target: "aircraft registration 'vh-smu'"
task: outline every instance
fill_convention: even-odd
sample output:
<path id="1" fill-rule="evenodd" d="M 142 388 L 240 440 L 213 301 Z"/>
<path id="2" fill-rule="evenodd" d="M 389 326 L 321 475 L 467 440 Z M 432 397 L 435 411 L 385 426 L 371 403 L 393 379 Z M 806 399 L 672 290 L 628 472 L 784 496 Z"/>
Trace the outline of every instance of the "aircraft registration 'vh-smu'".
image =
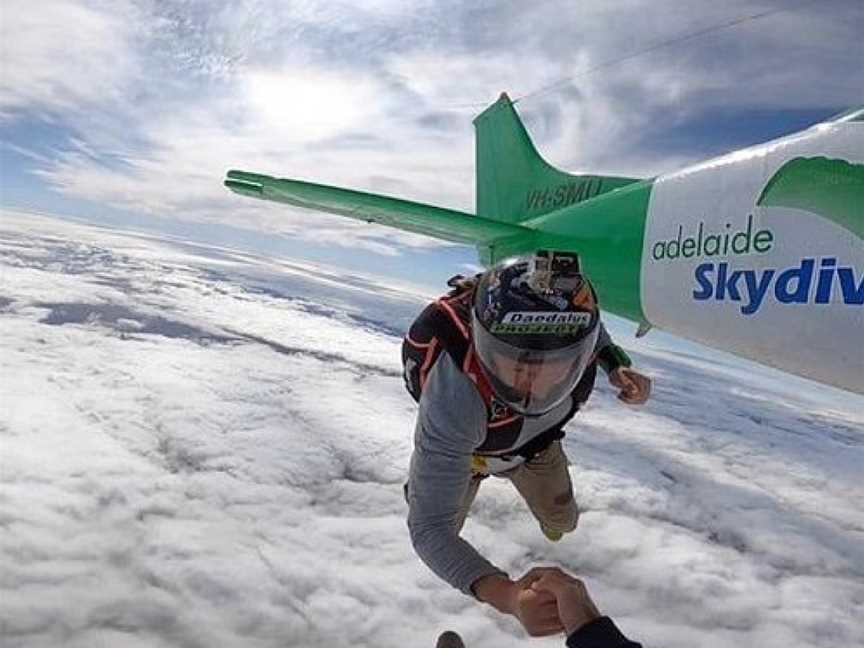
<path id="1" fill-rule="evenodd" d="M 506 93 L 476 118 L 476 215 L 368 193 L 239 171 L 229 171 L 225 186 L 240 194 L 343 215 L 477 247 L 483 264 L 540 248 L 577 252 L 598 293 L 601 307 L 638 323 L 642 332 L 655 327 L 750 359 L 864 395 L 864 108 L 855 109 L 804 131 L 653 178 L 567 174 L 541 159 Z"/>

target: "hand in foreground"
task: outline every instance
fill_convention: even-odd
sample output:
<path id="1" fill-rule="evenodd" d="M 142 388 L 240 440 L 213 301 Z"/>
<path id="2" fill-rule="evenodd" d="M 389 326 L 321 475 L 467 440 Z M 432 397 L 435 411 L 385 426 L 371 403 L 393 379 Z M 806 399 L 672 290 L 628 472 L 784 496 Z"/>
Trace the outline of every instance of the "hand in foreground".
<path id="1" fill-rule="evenodd" d="M 640 405 L 645 403 L 649 398 L 651 390 L 651 379 L 644 375 L 630 368 L 624 367 L 620 367 L 609 373 L 609 380 L 612 385 L 620 390 L 618 398 L 624 402 L 630 404 Z"/>
<path id="2" fill-rule="evenodd" d="M 546 636 L 563 632 L 565 627 L 559 615 L 559 606 L 553 592 L 536 589 L 534 585 L 539 581 L 549 572 L 549 568 L 534 568 L 517 581 L 513 609 L 513 614 L 518 618 L 529 635 L 536 636 Z"/>
<path id="3" fill-rule="evenodd" d="M 552 594 L 556 602 L 558 615 L 568 636 L 575 632 L 585 625 L 601 616 L 582 581 L 571 576 L 556 568 L 549 568 L 544 570 L 540 578 L 532 581 L 531 588 L 541 594 Z"/>
<path id="4" fill-rule="evenodd" d="M 503 575 L 499 574 L 483 577 L 473 584 L 472 588 L 479 599 L 491 605 L 501 612 L 515 616 L 531 636 L 543 636 L 564 632 L 564 626 L 558 615 L 558 606 L 553 594 L 533 589 L 532 584 L 541 578 L 547 569 L 534 568 L 517 581 L 511 581 Z"/>

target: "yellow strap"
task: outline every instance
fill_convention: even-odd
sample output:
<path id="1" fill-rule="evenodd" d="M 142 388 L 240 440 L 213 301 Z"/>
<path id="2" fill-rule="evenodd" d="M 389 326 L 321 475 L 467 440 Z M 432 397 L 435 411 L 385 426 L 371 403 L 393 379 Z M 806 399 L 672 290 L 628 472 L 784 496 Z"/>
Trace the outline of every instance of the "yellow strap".
<path id="1" fill-rule="evenodd" d="M 488 465 L 486 459 L 482 456 L 476 455 L 472 455 L 472 471 L 476 474 L 489 474 Z"/>

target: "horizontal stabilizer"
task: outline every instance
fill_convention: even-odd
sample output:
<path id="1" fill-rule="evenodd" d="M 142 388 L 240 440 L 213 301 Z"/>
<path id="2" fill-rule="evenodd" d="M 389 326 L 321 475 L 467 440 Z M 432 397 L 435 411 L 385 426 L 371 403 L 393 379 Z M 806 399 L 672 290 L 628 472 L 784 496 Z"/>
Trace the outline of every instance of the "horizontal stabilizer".
<path id="1" fill-rule="evenodd" d="M 528 228 L 479 217 L 471 214 L 410 201 L 352 190 L 295 180 L 276 178 L 266 175 L 235 170 L 230 170 L 224 185 L 238 194 L 341 215 L 371 223 L 379 223 L 403 230 L 457 243 L 479 245 L 497 239 L 531 233 Z"/>

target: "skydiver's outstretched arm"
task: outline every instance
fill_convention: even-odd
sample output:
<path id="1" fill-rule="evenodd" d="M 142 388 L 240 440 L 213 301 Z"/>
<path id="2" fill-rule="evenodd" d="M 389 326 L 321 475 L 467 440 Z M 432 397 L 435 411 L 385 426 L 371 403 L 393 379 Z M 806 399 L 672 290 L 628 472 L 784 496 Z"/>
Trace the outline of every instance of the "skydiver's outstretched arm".
<path id="1" fill-rule="evenodd" d="M 407 491 L 409 507 L 408 524 L 413 546 L 418 555 L 435 574 L 453 586 L 504 613 L 516 616 L 529 634 L 539 636 L 563 632 L 552 595 L 532 590 L 530 585 L 540 577 L 533 570 L 515 582 L 458 535 L 466 504 L 464 500 L 471 478 L 471 459 L 473 451 L 485 441 L 487 418 L 485 405 L 470 380 L 457 369 L 448 355 L 442 354 L 431 371 L 421 397 Z"/>
<path id="2" fill-rule="evenodd" d="M 408 484 L 408 525 L 414 549 L 423 562 L 437 575 L 450 585 L 472 596 L 471 585 L 481 577 L 496 574 L 507 575 L 487 560 L 458 534 L 463 515 L 464 501 L 471 478 L 472 452 L 484 441 L 486 425 L 485 405 L 470 380 L 457 369 L 448 354 L 442 353 L 429 375 L 420 400 Z"/>

